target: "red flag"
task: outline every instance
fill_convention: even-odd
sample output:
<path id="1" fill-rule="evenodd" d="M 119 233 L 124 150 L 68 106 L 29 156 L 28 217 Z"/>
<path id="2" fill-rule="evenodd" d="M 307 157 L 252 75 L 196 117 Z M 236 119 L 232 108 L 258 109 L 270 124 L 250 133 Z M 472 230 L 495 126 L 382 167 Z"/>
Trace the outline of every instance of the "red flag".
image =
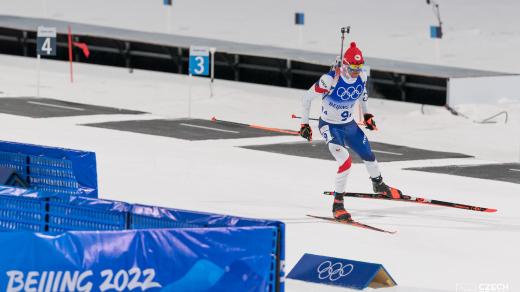
<path id="1" fill-rule="evenodd" d="M 88 58 L 90 54 L 90 52 L 86 43 L 78 42 L 73 42 L 73 45 L 81 49 L 86 58 Z"/>
<path id="2" fill-rule="evenodd" d="M 90 54 L 90 52 L 86 43 L 78 42 L 73 42 L 72 39 L 72 35 L 70 26 L 68 26 L 68 51 L 69 55 L 70 71 L 70 78 L 71 84 L 73 81 L 73 68 L 72 61 L 73 63 L 72 48 L 73 46 L 77 47 L 81 49 L 85 57 L 88 58 Z"/>

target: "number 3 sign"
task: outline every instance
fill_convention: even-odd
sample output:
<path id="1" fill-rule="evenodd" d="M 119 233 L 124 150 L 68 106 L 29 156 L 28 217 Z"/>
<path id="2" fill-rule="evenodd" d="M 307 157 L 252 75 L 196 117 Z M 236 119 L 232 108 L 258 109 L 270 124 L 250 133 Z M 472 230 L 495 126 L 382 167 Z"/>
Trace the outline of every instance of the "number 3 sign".
<path id="1" fill-rule="evenodd" d="M 209 55 L 210 49 L 206 47 L 202 47 L 190 46 L 189 67 L 189 73 L 192 75 L 198 75 L 209 76 Z"/>
<path id="2" fill-rule="evenodd" d="M 56 56 L 56 28 L 39 26 L 37 33 L 37 46 L 36 44 L 37 55 L 46 56 Z"/>

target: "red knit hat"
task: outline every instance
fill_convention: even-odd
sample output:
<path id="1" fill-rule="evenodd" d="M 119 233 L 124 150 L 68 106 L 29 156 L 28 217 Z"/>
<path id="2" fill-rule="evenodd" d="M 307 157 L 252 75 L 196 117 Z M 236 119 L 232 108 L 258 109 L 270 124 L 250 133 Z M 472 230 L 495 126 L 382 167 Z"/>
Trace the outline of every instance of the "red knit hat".
<path id="1" fill-rule="evenodd" d="M 343 58 L 343 63 L 345 64 L 358 65 L 364 64 L 364 60 L 362 54 L 362 53 L 358 47 L 357 47 L 355 42 L 351 42 L 350 46 L 346 51 Z"/>

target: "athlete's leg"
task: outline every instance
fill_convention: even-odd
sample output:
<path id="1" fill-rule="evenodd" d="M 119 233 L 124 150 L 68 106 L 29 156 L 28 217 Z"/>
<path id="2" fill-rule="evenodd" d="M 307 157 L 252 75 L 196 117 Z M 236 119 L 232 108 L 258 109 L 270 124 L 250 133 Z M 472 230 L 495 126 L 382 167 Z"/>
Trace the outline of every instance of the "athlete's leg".
<path id="1" fill-rule="evenodd" d="M 379 166 L 375 156 L 371 149 L 370 143 L 364 133 L 354 121 L 345 125 L 344 131 L 346 139 L 345 138 L 346 145 L 350 147 L 353 151 L 357 153 L 363 161 L 368 172 L 371 178 L 375 178 L 380 176 L 381 174 Z"/>
<path id="2" fill-rule="evenodd" d="M 344 193 L 346 189 L 346 184 L 348 175 L 350 172 L 351 162 L 351 158 L 346 148 L 337 144 L 329 143 L 328 146 L 329 150 L 339 164 L 338 170 L 335 179 L 334 196 L 334 200 L 332 208 L 333 215 L 336 219 L 345 220 L 351 220 L 351 215 L 345 210 L 344 203 Z"/>
<path id="3" fill-rule="evenodd" d="M 350 169 L 352 161 L 347 149 L 345 147 L 335 144 L 329 143 L 328 146 L 329 150 L 335 159 L 338 163 L 338 168 L 335 179 L 335 192 L 343 193 L 346 189 L 346 185 L 348 174 L 350 173 Z"/>
<path id="4" fill-rule="evenodd" d="M 376 158 L 371 149 L 370 143 L 364 133 L 354 121 L 345 125 L 345 136 L 347 145 L 357 153 L 362 159 L 370 176 L 373 186 L 374 192 L 380 193 L 393 198 L 399 198 L 403 194 L 399 190 L 389 186 L 384 183 Z"/>
<path id="5" fill-rule="evenodd" d="M 320 120 L 320 132 L 327 142 L 327 146 L 330 152 L 337 162 L 338 164 L 338 170 L 335 177 L 334 194 L 334 200 L 332 208 L 333 215 L 336 219 L 343 220 L 351 220 L 351 215 L 344 209 L 344 202 L 343 198 L 346 187 L 347 178 L 350 171 L 351 163 L 351 158 L 346 148 L 338 143 L 342 143 L 342 133 L 336 131 L 337 127 L 334 125 L 326 123 Z"/>
<path id="6" fill-rule="evenodd" d="M 381 172 L 377 161 L 378 160 L 370 161 L 363 160 L 365 166 L 371 178 L 375 178 L 381 176 Z"/>
<path id="7" fill-rule="evenodd" d="M 348 151 L 344 145 L 343 133 L 342 132 L 337 125 L 327 123 L 320 120 L 320 132 L 324 138 L 327 144 L 329 150 L 332 155 L 338 163 L 338 168 L 335 179 L 335 192 L 341 193 L 345 192 L 347 179 L 350 169 L 352 161 Z"/>

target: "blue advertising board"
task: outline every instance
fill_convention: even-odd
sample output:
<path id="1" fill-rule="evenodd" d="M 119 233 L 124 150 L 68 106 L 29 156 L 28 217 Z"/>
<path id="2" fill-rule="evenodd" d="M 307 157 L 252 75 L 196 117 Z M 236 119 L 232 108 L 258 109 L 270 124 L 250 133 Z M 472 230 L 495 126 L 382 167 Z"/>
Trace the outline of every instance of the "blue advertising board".
<path id="1" fill-rule="evenodd" d="M 210 52 L 210 48 L 205 47 L 190 46 L 189 65 L 189 74 L 197 76 L 209 76 L 209 66 L 210 60 L 209 56 Z"/>
<path id="2" fill-rule="evenodd" d="M 288 278 L 305 281 L 330 285 L 341 286 L 361 290 L 367 287 L 377 288 L 382 287 L 389 287 L 397 285 L 396 283 L 383 266 L 379 264 L 369 263 L 338 258 L 315 255 L 305 253 L 289 274 Z"/>
<path id="3" fill-rule="evenodd" d="M 295 24 L 298 25 L 304 25 L 304 13 L 298 12 L 299 13 L 295 13 Z"/>
<path id="4" fill-rule="evenodd" d="M 175 291 L 269 291 L 270 271 L 274 257 L 271 249 L 274 227 L 232 227 L 205 229 L 169 229 L 129 230 L 116 232 L 104 231 L 74 231 L 57 234 L 18 232 L 3 233 L 0 237 L 0 290 L 5 291 Z"/>
<path id="5" fill-rule="evenodd" d="M 56 27 L 47 27 L 39 26 L 37 31 L 36 48 L 36 54 L 42 56 L 56 56 Z"/>
<path id="6" fill-rule="evenodd" d="M 50 193 L 0 185 L 0 232 L 0 291 L 175 291 L 284 291 L 284 223 L 277 221 L 245 218 L 208 213 L 131 204 L 117 201 Z"/>
<path id="7" fill-rule="evenodd" d="M 430 26 L 430 37 L 432 38 L 436 38 L 441 39 L 443 35 L 442 31 L 442 27 L 440 26 Z"/>

